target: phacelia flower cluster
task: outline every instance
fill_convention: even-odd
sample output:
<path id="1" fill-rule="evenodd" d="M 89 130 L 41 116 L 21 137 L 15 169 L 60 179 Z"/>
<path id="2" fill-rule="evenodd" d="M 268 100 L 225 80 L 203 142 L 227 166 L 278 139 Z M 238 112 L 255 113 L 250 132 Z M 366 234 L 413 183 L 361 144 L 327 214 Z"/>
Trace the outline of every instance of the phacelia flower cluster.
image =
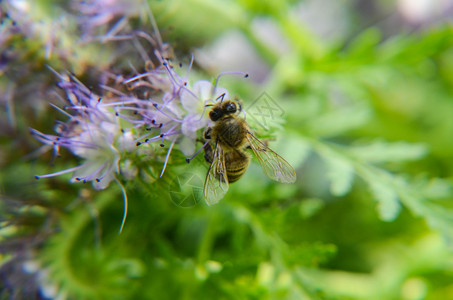
<path id="1" fill-rule="evenodd" d="M 213 83 L 203 80 L 191 84 L 188 78 L 191 63 L 185 75 L 180 75 L 166 58 L 159 56 L 160 64 L 146 72 L 127 78 L 122 82 L 127 88 L 127 93 L 108 87 L 108 96 L 101 96 L 94 93 L 73 76 L 57 74 L 59 81 L 58 86 L 65 92 L 67 105 L 62 108 L 53 106 L 66 116 L 66 121 L 58 122 L 55 128 L 55 134 L 46 134 L 34 129 L 29 129 L 33 136 L 44 144 L 45 149 L 52 149 L 57 157 L 61 148 L 65 148 L 81 159 L 81 164 L 68 169 L 49 174 L 36 176 L 36 178 L 50 177 L 72 172 L 71 182 L 92 182 L 95 189 L 104 189 L 120 175 L 131 180 L 136 174 L 136 167 L 128 158 L 146 144 L 154 146 L 145 148 L 149 151 L 160 151 L 165 147 L 167 152 L 161 175 L 165 170 L 171 152 L 175 145 L 187 156 L 194 154 L 199 131 L 207 126 L 209 121 L 206 111 L 206 105 L 220 99 L 230 99 L 228 91 L 216 84 L 221 75 Z"/>

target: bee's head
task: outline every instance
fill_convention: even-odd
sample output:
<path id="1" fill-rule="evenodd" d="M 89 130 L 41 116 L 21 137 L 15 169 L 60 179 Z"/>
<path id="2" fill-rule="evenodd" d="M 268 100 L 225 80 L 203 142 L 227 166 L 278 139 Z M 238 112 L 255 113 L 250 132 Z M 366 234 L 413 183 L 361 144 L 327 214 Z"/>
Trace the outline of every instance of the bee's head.
<path id="1" fill-rule="evenodd" d="M 238 114 L 241 110 L 242 109 L 240 103 L 237 101 L 229 100 L 225 100 L 227 101 L 223 101 L 216 104 L 209 113 L 209 118 L 214 122 L 225 116 Z"/>
<path id="2" fill-rule="evenodd" d="M 224 114 L 220 108 L 216 107 L 214 107 L 209 113 L 209 118 L 214 122 L 219 120 Z"/>
<path id="3" fill-rule="evenodd" d="M 230 101 L 225 101 L 222 106 L 222 110 L 223 110 L 225 114 L 235 114 L 238 110 L 238 106 L 236 102 L 234 101 L 228 100 Z"/>

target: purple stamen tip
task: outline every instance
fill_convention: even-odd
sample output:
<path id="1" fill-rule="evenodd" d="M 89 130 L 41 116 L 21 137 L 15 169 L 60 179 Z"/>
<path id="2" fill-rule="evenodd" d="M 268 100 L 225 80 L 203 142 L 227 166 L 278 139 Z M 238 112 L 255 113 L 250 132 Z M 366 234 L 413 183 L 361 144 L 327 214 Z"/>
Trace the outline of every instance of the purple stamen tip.
<path id="1" fill-rule="evenodd" d="M 153 105 L 156 109 L 158 105 L 159 104 L 155 103 Z"/>
<path id="2" fill-rule="evenodd" d="M 40 176 L 35 175 L 34 178 L 36 179 L 40 179 Z"/>
<path id="3" fill-rule="evenodd" d="M 162 142 L 160 145 L 160 147 L 164 147 L 165 146 Z"/>
<path id="4" fill-rule="evenodd" d="M 136 145 L 136 146 L 140 146 L 142 143 L 141 142 L 137 142 Z"/>
<path id="5" fill-rule="evenodd" d="M 245 74 L 244 77 L 244 78 L 248 78 L 249 76 L 249 74 Z"/>
<path id="6" fill-rule="evenodd" d="M 145 142 L 148 143 L 149 141 L 148 137 L 146 140 L 145 138 Z"/>
<path id="7" fill-rule="evenodd" d="M 164 137 L 164 134 L 161 134 L 160 136 L 161 138 Z"/>
<path id="8" fill-rule="evenodd" d="M 97 181 L 95 182 L 99 182 L 102 181 L 98 178 L 94 179 Z"/>
<path id="9" fill-rule="evenodd" d="M 162 128 L 163 124 L 164 123 L 160 123 L 159 128 Z"/>
<path id="10" fill-rule="evenodd" d="M 80 181 L 81 179 L 77 177 L 78 178 L 75 178 L 76 181 Z"/>

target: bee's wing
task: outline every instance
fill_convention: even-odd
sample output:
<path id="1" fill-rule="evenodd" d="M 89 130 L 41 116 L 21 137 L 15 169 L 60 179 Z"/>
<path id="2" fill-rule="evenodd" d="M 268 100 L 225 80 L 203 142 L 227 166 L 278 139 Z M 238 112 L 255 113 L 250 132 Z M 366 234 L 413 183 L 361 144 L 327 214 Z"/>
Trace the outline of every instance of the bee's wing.
<path id="1" fill-rule="evenodd" d="M 204 196 L 208 205 L 212 205 L 217 203 L 223 198 L 227 191 L 229 187 L 225 164 L 225 159 L 222 147 L 217 143 L 216 144 L 213 156 L 213 160 L 208 171 L 204 186 Z"/>
<path id="2" fill-rule="evenodd" d="M 266 175 L 273 180 L 285 183 L 291 183 L 295 182 L 296 178 L 296 174 L 294 168 L 284 159 L 279 155 L 269 148 L 252 134 L 250 131 L 247 135 L 247 139 L 250 146 L 256 156 Z"/>

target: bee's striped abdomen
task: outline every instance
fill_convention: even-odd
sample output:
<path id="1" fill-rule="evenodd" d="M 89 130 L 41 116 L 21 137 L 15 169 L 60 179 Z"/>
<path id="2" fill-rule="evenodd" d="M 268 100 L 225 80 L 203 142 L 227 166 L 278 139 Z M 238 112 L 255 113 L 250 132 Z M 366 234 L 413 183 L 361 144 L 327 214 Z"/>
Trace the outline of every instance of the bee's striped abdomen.
<path id="1" fill-rule="evenodd" d="M 232 183 L 236 181 L 242 177 L 245 173 L 248 167 L 250 162 L 250 158 L 245 152 L 236 150 L 230 152 L 225 155 L 225 162 L 227 174 L 228 182 Z"/>

